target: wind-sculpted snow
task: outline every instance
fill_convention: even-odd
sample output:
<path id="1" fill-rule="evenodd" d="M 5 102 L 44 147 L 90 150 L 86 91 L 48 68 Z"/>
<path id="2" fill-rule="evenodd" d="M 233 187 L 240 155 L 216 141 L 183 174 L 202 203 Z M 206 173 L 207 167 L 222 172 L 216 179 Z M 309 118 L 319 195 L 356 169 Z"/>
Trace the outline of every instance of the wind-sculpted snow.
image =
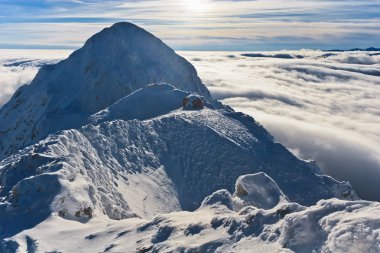
<path id="1" fill-rule="evenodd" d="M 6 157 L 19 149 L 35 142 L 58 130 L 76 128 L 83 125 L 88 116 L 106 108 L 121 98 L 142 87 L 155 82 L 165 82 L 183 90 L 198 93 L 210 99 L 210 94 L 197 75 L 195 68 L 183 58 L 179 56 L 160 40 L 144 30 L 130 23 L 118 23 L 104 30 L 90 38 L 83 47 L 71 54 L 69 58 L 56 64 L 42 67 L 31 84 L 20 88 L 0 111 L 0 118 L 5 123 L 0 125 L 0 157 Z"/>
<path id="2" fill-rule="evenodd" d="M 297 213 L 293 213 L 288 215 L 279 223 L 275 226 L 266 230 L 262 237 L 268 240 L 270 235 L 280 232 L 279 242 L 286 247 L 298 252 L 311 252 L 315 250 L 318 252 L 379 252 L 380 248 L 380 221 L 379 217 L 380 211 L 380 205 L 376 202 L 359 201 L 349 202 L 333 199 L 329 200 L 322 200 L 316 205 Z"/>
<path id="3" fill-rule="evenodd" d="M 86 224 L 77 223 L 54 215 L 42 223 L 37 228 L 26 231 L 4 241 L 1 246 L 4 252 L 27 251 L 32 248 L 37 252 L 48 252 L 52 251 L 69 252 L 204 252 L 277 252 L 289 253 L 330 252 L 338 253 L 353 252 L 364 252 L 375 253 L 380 251 L 380 207 L 379 203 L 364 201 L 345 201 L 334 199 L 319 201 L 315 206 L 307 207 L 294 203 L 282 202 L 267 210 L 249 205 L 237 212 L 233 210 L 232 194 L 225 190 L 220 190 L 205 199 L 201 207 L 193 212 L 175 212 L 164 214 L 160 214 L 150 219 L 142 219 L 134 218 L 118 221 L 100 219 L 96 217 Z M 266 187 L 260 184 L 256 187 Z"/>
<path id="4" fill-rule="evenodd" d="M 319 199 L 335 197 L 346 199 L 356 199 L 355 194 L 347 183 L 339 183 L 330 177 L 315 175 L 309 164 L 299 160 L 282 146 L 273 142 L 271 136 L 251 118 L 243 114 L 221 110 L 207 109 L 199 111 L 182 111 L 180 102 L 172 112 L 141 120 L 136 119 L 104 121 L 97 125 L 87 125 L 77 130 L 67 130 L 51 135 L 46 139 L 0 162 L 0 173 L 2 205 L 1 216 L 13 218 L 0 221 L 1 233 L 3 238 L 34 226 L 46 218 L 49 211 L 63 218 L 86 223 L 94 216 L 100 217 L 104 215 L 117 220 L 136 216 L 150 218 L 157 214 L 183 210 L 192 211 L 198 208 L 205 197 L 220 189 L 226 189 L 233 193 L 236 180 L 240 175 L 264 171 L 275 180 L 290 200 L 306 205 L 315 204 Z M 133 101 L 145 94 L 146 101 L 140 101 L 142 108 L 149 108 L 150 98 L 162 96 L 170 98 L 170 91 L 184 93 L 171 86 L 162 84 L 147 87 L 128 96 L 128 101 Z M 241 187 L 254 196 L 254 184 L 271 180 L 258 176 L 245 177 L 248 181 Z M 41 186 L 42 179 L 48 176 L 55 180 L 49 183 L 49 188 Z M 242 199 L 241 203 L 259 203 L 258 200 L 250 200 L 240 194 L 235 197 Z M 276 183 L 272 182 L 272 190 L 268 190 L 268 194 L 274 193 Z M 10 229 L 16 219 L 19 226 L 15 227 L 16 231 Z M 44 216 L 36 216 L 40 209 L 45 211 Z M 44 199 L 44 202 L 30 203 L 35 199 Z M 22 216 L 26 209 L 32 216 Z M 116 108 L 120 102 L 117 102 L 112 108 Z M 268 202 L 262 206 L 269 208 Z M 52 192 L 47 188 L 58 189 Z M 241 183 L 247 181 L 242 178 Z"/>
<path id="5" fill-rule="evenodd" d="M 270 209 L 276 206 L 281 202 L 288 202 L 286 195 L 282 193 L 275 181 L 264 173 L 261 172 L 256 174 L 250 175 L 244 175 L 239 177 L 236 183 L 234 204 L 236 209 L 240 210 L 242 208 L 246 206 L 255 206 L 259 208 L 266 209 Z"/>

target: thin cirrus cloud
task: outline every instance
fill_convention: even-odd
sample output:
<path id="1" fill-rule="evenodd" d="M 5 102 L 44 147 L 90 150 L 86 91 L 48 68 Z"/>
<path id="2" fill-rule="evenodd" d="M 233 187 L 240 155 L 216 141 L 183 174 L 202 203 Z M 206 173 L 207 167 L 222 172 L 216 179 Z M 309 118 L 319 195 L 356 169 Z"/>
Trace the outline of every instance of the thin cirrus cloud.
<path id="1" fill-rule="evenodd" d="M 1 0 L 0 5 L 0 31 L 2 35 L 0 39 L 0 48 L 78 48 L 90 35 L 104 27 L 119 21 L 130 21 L 142 26 L 157 35 L 170 45 L 176 49 L 189 50 L 273 50 L 286 48 L 291 49 L 306 48 L 367 47 L 375 45 L 379 41 L 380 33 L 378 27 L 380 20 L 380 1 L 354 1 L 350 0 L 338 1 L 331 0 L 297 1 L 262 0 L 250 1 L 216 0 L 165 0 L 129 1 L 113 0 L 109 1 L 67 0 L 53 0 L 21 1 Z"/>

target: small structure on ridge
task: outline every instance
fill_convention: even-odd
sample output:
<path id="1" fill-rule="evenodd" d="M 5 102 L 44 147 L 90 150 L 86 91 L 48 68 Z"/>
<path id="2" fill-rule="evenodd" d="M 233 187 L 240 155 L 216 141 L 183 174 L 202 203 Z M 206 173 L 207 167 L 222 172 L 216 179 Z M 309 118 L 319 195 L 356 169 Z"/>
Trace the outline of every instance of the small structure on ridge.
<path id="1" fill-rule="evenodd" d="M 201 96 L 194 94 L 192 94 L 183 98 L 182 105 L 184 110 L 199 110 L 204 108 L 204 98 Z"/>

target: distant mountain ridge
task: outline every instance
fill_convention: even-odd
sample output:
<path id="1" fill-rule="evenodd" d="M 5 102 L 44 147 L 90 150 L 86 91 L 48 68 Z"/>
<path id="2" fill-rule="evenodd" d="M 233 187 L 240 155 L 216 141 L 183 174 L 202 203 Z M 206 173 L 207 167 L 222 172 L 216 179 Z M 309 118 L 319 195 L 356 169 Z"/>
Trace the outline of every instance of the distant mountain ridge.
<path id="1" fill-rule="evenodd" d="M 349 50 L 339 49 L 323 50 L 325 52 L 341 52 L 358 51 L 363 51 L 367 52 L 380 51 L 380 48 L 370 47 L 365 49 L 358 48 L 348 49 Z"/>

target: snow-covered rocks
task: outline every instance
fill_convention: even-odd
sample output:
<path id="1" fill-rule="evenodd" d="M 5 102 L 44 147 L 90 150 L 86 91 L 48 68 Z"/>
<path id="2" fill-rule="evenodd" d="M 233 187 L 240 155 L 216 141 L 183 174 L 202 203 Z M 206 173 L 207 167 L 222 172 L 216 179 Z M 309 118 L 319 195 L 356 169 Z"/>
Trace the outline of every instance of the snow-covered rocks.
<path id="1" fill-rule="evenodd" d="M 219 190 L 204 199 L 201 205 L 201 209 L 208 206 L 221 205 L 226 206 L 228 209 L 243 213 L 252 209 L 262 209 L 266 210 L 274 208 L 279 205 L 283 205 L 289 203 L 288 199 L 278 186 L 276 182 L 262 171 L 258 173 L 254 174 L 243 175 L 238 178 L 235 185 L 235 191 L 233 195 L 227 190 Z"/>
<path id="2" fill-rule="evenodd" d="M 274 207 L 280 203 L 287 202 L 287 197 L 283 193 L 278 186 L 276 182 L 266 174 L 261 172 L 262 173 L 258 173 L 250 175 L 244 175 L 239 177 L 236 183 L 236 187 L 234 195 L 235 208 L 239 210 L 246 206 L 253 206 L 264 209 L 270 209 Z"/>
<path id="3" fill-rule="evenodd" d="M 227 207 L 228 209 L 233 210 L 234 210 L 234 202 L 233 204 L 231 193 L 230 193 L 226 190 L 218 190 L 211 195 L 205 198 L 200 206 L 203 207 L 215 205 L 223 205 Z"/>
<path id="4" fill-rule="evenodd" d="M 380 252 L 380 204 L 376 202 L 360 201 L 343 201 L 335 199 L 322 200 L 315 205 L 304 210 L 287 215 L 282 221 L 265 231 L 265 234 L 277 233 L 281 235 L 278 238 L 279 242 L 285 247 L 301 253 L 306 252 L 369 252 L 373 253 Z"/>
<path id="5" fill-rule="evenodd" d="M 255 205 L 252 200 L 251 205 L 245 201 L 245 206 L 236 201 L 236 197 L 232 198 L 231 194 L 225 190 L 218 191 L 206 198 L 199 210 L 203 212 L 208 210 L 213 212 L 212 226 L 222 237 L 224 229 L 231 237 L 224 239 L 224 244 L 215 252 L 222 252 L 227 249 L 245 249 L 241 252 L 253 252 L 255 247 L 262 249 L 269 247 L 276 251 L 282 249 L 287 252 L 305 253 L 314 252 L 336 252 L 340 253 L 347 252 L 380 252 L 380 204 L 376 202 L 362 201 L 346 201 L 335 199 L 321 200 L 315 205 L 308 207 L 286 201 L 280 189 L 275 185 L 275 191 L 281 195 L 282 201 L 269 209 L 258 207 L 261 203 Z M 249 196 L 248 189 L 254 189 L 265 188 L 262 183 L 270 178 L 263 173 L 259 173 L 254 176 L 250 175 L 243 176 L 238 179 L 237 185 L 245 185 L 245 190 L 241 189 L 233 195 Z M 264 190 L 260 193 L 254 190 L 255 199 L 263 199 L 268 193 Z M 229 211 L 235 209 L 237 213 Z M 267 190 L 273 188 L 269 186 Z"/>
<path id="6" fill-rule="evenodd" d="M 210 207 L 205 207 L 193 212 L 174 212 L 166 214 L 160 214 L 151 219 L 144 219 L 134 218 L 117 221 L 101 219 L 95 217 L 85 224 L 52 216 L 42 223 L 32 229 L 24 231 L 2 242 L 0 246 L 0 252 L 27 252 L 28 248 L 34 247 L 36 252 L 49 252 L 53 251 L 68 252 L 86 252 L 90 250 L 96 252 L 228 252 L 284 252 L 288 253 L 331 252 L 338 253 L 355 252 L 365 252 L 376 253 L 380 251 L 379 236 L 379 217 L 380 207 L 378 203 L 362 201 L 342 201 L 335 199 L 331 199 L 310 207 L 303 207 L 293 203 L 282 204 L 272 209 L 267 210 L 251 207 L 246 207 L 238 213 L 217 204 Z"/>

